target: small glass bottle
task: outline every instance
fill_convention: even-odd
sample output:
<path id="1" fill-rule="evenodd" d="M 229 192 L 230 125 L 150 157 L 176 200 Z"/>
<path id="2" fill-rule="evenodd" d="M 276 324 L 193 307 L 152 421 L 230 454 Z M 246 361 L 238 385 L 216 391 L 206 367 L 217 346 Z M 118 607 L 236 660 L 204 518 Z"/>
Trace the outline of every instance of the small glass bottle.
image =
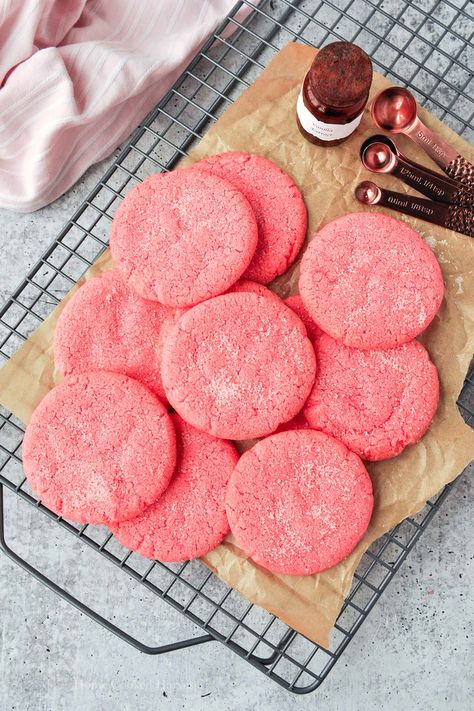
<path id="1" fill-rule="evenodd" d="M 325 146 L 334 146 L 344 141 L 359 125 L 369 94 L 373 73 L 371 60 L 361 48 L 349 42 L 333 42 L 319 51 L 304 79 L 297 103 L 297 123 L 302 135 L 313 143 Z"/>

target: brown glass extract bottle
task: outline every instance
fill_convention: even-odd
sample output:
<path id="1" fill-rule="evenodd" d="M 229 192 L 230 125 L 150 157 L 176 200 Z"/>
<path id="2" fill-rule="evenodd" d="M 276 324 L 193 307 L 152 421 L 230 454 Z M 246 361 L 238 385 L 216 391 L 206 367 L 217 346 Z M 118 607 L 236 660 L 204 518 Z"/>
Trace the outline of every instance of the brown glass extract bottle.
<path id="1" fill-rule="evenodd" d="M 338 145 L 348 137 L 359 125 L 368 97 L 373 73 L 371 60 L 361 48 L 349 42 L 333 42 L 319 51 L 304 79 L 297 103 L 297 122 L 302 135 L 313 143 L 326 146 Z"/>

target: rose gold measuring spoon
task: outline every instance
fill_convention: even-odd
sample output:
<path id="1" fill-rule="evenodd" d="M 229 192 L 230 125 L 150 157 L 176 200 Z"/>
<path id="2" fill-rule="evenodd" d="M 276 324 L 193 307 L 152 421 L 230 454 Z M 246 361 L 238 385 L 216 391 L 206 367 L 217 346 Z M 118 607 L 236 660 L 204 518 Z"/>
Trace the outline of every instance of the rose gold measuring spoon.
<path id="1" fill-rule="evenodd" d="M 363 142 L 360 149 L 361 162 L 367 170 L 376 173 L 389 173 L 398 177 L 404 182 L 431 199 L 451 204 L 464 205 L 474 207 L 474 192 L 464 185 L 448 177 L 426 168 L 417 163 L 411 161 L 400 153 L 394 141 L 383 135 L 373 135 Z"/>
<path id="2" fill-rule="evenodd" d="M 474 189 L 474 165 L 463 157 L 442 138 L 426 126 L 417 115 L 417 104 L 415 98 L 407 89 L 394 86 L 381 91 L 374 99 L 371 109 L 373 119 L 377 126 L 384 130 L 396 133 L 403 133 L 420 145 L 433 160 L 451 177 Z"/>
<path id="3" fill-rule="evenodd" d="M 371 181 L 362 181 L 355 189 L 355 198 L 364 205 L 378 205 L 393 209 L 408 215 L 420 218 L 424 220 L 473 237 L 474 233 L 474 211 L 468 208 L 445 204 L 381 188 Z"/>

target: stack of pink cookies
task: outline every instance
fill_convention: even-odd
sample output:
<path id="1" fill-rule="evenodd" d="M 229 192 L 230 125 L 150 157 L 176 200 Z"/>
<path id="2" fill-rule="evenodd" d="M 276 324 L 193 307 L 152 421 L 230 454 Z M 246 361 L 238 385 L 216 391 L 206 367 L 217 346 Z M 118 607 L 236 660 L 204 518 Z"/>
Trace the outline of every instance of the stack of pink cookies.
<path id="1" fill-rule="evenodd" d="M 283 301 L 265 285 L 289 269 L 303 246 L 308 221 L 303 198 L 291 178 L 265 157 L 240 153 L 226 153 L 207 158 L 189 168 L 154 176 L 132 190 L 120 205 L 111 228 L 110 246 L 115 269 L 85 283 L 66 304 L 57 323 L 54 346 L 56 367 L 64 378 L 41 402 L 28 424 L 23 445 L 24 468 L 31 485 L 46 505 L 63 517 L 86 523 L 105 523 L 125 546 L 151 558 L 174 562 L 203 555 L 221 542 L 230 529 L 243 550 L 257 563 L 273 571 L 292 575 L 317 573 L 338 563 L 357 545 L 369 525 L 373 507 L 372 483 L 362 460 L 391 458 L 422 437 L 436 412 L 439 388 L 436 369 L 422 345 L 415 339 L 434 319 L 443 298 L 442 274 L 433 253 L 410 226 L 382 214 L 351 213 L 324 226 L 311 240 L 301 262 L 300 294 Z M 233 442 L 261 438 L 240 457 Z"/>

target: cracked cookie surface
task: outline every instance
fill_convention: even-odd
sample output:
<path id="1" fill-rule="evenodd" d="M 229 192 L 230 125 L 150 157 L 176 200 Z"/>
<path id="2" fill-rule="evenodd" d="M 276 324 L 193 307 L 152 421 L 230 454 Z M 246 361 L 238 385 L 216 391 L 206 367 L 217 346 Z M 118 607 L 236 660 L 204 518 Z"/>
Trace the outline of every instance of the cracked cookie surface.
<path id="1" fill-rule="evenodd" d="M 226 499 L 227 514 L 231 530 L 240 546 L 255 562 L 274 572 L 292 575 L 307 575 L 323 571 L 344 559 L 355 547 L 367 529 L 373 509 L 372 483 L 362 461 L 342 443 L 323 433 L 312 430 L 293 430 L 273 435 L 262 440 L 242 455 L 231 476 Z"/>
<path id="2" fill-rule="evenodd" d="M 132 518 L 142 512 L 160 496 L 168 485 L 176 460 L 175 434 L 172 422 L 164 406 L 153 393 L 136 381 L 126 376 L 102 371 L 93 373 L 69 376 L 45 396 L 33 413 L 26 429 L 23 444 L 23 462 L 25 473 L 31 486 L 45 504 L 56 513 L 80 523 L 104 523 Z"/>
<path id="3" fill-rule="evenodd" d="M 168 487 L 162 496 L 142 514 L 134 519 L 110 526 L 112 532 L 122 544 L 148 558 L 174 562 L 196 558 L 215 548 L 223 539 L 229 530 L 225 506 L 225 495 L 230 476 L 239 457 L 237 451 L 231 443 L 198 430 L 182 420 L 176 413 L 171 416 L 176 431 L 177 459 L 176 468 Z"/>
<path id="4" fill-rule="evenodd" d="M 434 254 L 418 233 L 405 223 L 381 213 L 352 213 L 339 218 L 325 225 L 312 239 L 302 259 L 299 286 L 300 293 L 309 314 L 324 332 L 347 345 L 362 349 L 389 348 L 409 341 L 421 333 L 433 319 L 442 302 L 444 290 L 441 270 Z"/>
<path id="5" fill-rule="evenodd" d="M 301 321 L 288 307 L 274 299 L 252 293 L 239 292 L 226 294 L 207 301 L 187 311 L 173 328 L 164 344 L 162 367 L 163 382 L 169 402 L 183 418 L 198 428 L 220 437 L 238 440 L 250 439 L 271 433 L 283 422 L 290 420 L 302 409 L 314 381 L 316 362 L 314 350 Z"/>
<path id="6" fill-rule="evenodd" d="M 255 213 L 258 226 L 258 242 L 254 256 L 244 274 L 244 278 L 266 284 L 285 272 L 296 258 L 304 241 L 307 225 L 307 212 L 301 193 L 290 176 L 268 159 L 257 154 L 248 154 L 240 152 L 227 152 L 206 157 L 193 165 L 193 169 L 209 172 L 230 182 L 247 198 Z"/>
<path id="7" fill-rule="evenodd" d="M 318 370 L 313 388 L 304 409 L 305 416 L 311 427 L 324 431 L 339 439 L 365 460 L 375 461 L 396 456 L 407 446 L 418 441 L 427 430 L 435 414 L 439 397 L 439 388 L 437 371 L 425 348 L 416 340 L 391 349 L 366 351 L 345 346 L 324 333 L 314 345 L 318 362 Z"/>
<path id="8" fill-rule="evenodd" d="M 183 307 L 190 306 L 227 291 L 243 274 L 254 255 L 258 236 L 256 218 L 248 201 L 238 190 L 225 180 L 201 171 L 182 169 L 169 173 L 153 175 L 129 192 L 118 209 L 111 226 L 110 243 L 112 259 L 130 286 L 144 298 L 158 301 L 168 306 Z"/>
<path id="9" fill-rule="evenodd" d="M 161 379 L 161 355 L 163 338 L 167 330 L 177 319 L 181 312 L 163 305 L 158 302 L 144 299 L 131 289 L 127 285 L 117 270 L 112 270 L 90 280 L 80 287 L 68 302 L 61 313 L 54 334 L 54 351 L 55 363 L 63 375 L 101 370 L 116 372 L 134 378 L 153 391 L 164 401 L 165 395 Z"/>
<path id="10" fill-rule="evenodd" d="M 287 297 L 284 301 L 285 305 L 289 307 L 302 321 L 305 325 L 308 336 L 313 343 L 314 344 L 323 332 L 322 332 L 320 328 L 314 321 L 309 314 L 307 309 L 300 295 L 294 295 Z"/>

